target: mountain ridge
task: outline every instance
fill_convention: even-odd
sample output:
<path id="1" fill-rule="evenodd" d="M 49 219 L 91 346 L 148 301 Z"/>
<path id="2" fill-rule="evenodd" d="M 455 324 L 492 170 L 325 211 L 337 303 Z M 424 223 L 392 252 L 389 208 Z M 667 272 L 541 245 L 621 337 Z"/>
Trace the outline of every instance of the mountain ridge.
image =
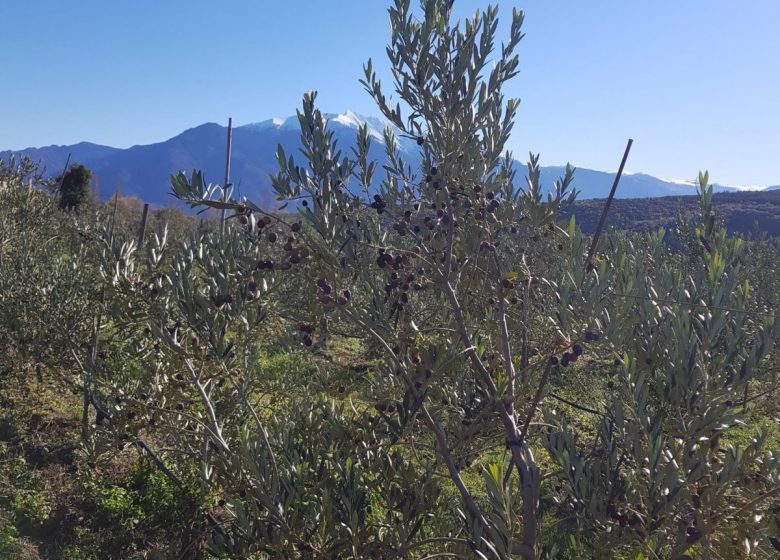
<path id="1" fill-rule="evenodd" d="M 134 196 L 156 205 L 171 204 L 169 176 L 181 170 L 188 172 L 200 168 L 209 181 L 221 183 L 224 175 L 226 127 L 214 122 L 208 122 L 187 129 L 166 140 L 121 149 L 90 142 L 0 151 L 0 159 L 6 159 L 12 155 L 27 155 L 39 162 L 49 177 L 61 173 L 69 153 L 72 161 L 88 166 L 103 188 L 103 196 L 108 196 L 119 183 L 122 194 Z M 276 117 L 237 126 L 233 128 L 232 181 L 240 193 L 269 207 L 274 205 L 275 196 L 270 184 L 270 175 L 277 170 L 276 153 L 277 145 L 282 145 L 288 154 L 299 154 L 300 130 L 297 115 L 284 118 Z M 362 124 L 367 124 L 372 138 L 371 158 L 382 161 L 384 157 L 383 129 L 386 123 L 375 117 L 365 117 L 348 110 L 343 113 L 324 113 L 342 149 L 347 150 L 354 145 L 355 131 Z M 665 180 L 643 173 L 625 173 L 616 196 L 620 198 L 637 198 L 692 195 L 696 191 L 691 182 Z M 607 197 L 614 177 L 614 173 L 579 167 L 575 172 L 574 186 L 580 193 L 581 200 Z M 415 142 L 407 138 L 398 137 L 399 151 L 412 166 L 420 163 L 420 156 Z M 565 166 L 553 165 L 542 167 L 542 183 L 548 189 L 562 173 Z M 716 184 L 715 191 L 736 192 L 742 189 Z M 517 170 L 522 177 L 524 164 L 516 160 Z"/>

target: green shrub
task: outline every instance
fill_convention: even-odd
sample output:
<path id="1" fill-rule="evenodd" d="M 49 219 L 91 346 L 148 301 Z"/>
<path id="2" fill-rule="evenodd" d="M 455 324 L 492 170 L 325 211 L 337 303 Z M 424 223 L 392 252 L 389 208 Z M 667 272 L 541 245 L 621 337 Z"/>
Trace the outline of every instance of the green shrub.
<path id="1" fill-rule="evenodd" d="M 95 499 L 95 504 L 97 507 L 97 515 L 103 516 L 127 529 L 133 528 L 143 521 L 143 513 L 137 504 L 137 500 L 132 491 L 120 486 L 111 486 L 98 489 Z"/>
<path id="2" fill-rule="evenodd" d="M 76 545 L 72 545 L 64 548 L 59 556 L 59 560 L 95 560 L 98 558 L 91 552 L 87 551 Z"/>
<path id="3" fill-rule="evenodd" d="M 44 492 L 36 491 L 21 491 L 14 496 L 13 506 L 18 525 L 19 524 L 35 526 L 39 526 L 45 523 L 51 513 L 51 507 L 46 497 Z"/>

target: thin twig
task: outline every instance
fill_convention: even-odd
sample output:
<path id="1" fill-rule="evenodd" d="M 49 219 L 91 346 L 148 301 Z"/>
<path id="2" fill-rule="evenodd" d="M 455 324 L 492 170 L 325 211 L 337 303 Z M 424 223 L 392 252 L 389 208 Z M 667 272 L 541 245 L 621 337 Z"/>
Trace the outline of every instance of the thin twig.
<path id="1" fill-rule="evenodd" d="M 541 379 L 540 379 L 531 407 L 530 407 L 524 424 L 520 433 L 519 441 L 524 442 L 525 438 L 533 417 L 541 399 L 552 365 L 551 359 L 548 359 Z"/>
<path id="2" fill-rule="evenodd" d="M 557 393 L 550 392 L 549 395 L 555 399 L 560 401 L 576 409 L 596 415 L 605 416 L 605 414 L 603 413 L 575 403 L 564 398 L 556 394 Z"/>

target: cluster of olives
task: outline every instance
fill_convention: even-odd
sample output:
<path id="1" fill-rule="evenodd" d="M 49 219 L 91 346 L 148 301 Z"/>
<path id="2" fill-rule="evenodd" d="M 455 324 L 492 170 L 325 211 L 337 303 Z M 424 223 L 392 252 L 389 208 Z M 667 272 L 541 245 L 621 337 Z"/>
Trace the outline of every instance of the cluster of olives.
<path id="1" fill-rule="evenodd" d="M 576 362 L 583 353 L 583 347 L 578 343 L 573 345 L 571 352 L 565 352 L 561 357 L 560 363 L 564 367 L 568 367 L 569 364 Z"/>
<path id="2" fill-rule="evenodd" d="M 417 269 L 416 273 L 412 271 L 403 272 L 409 263 L 407 258 L 402 255 L 393 256 L 391 253 L 384 249 L 380 249 L 376 262 L 379 268 L 387 270 L 387 281 L 384 287 L 386 293 L 389 297 L 396 293 L 396 299 L 394 310 L 398 310 L 410 301 L 410 291 L 421 291 L 426 288 L 422 282 L 425 272 L 423 269 Z"/>
<path id="3" fill-rule="evenodd" d="M 376 210 L 377 214 L 381 215 L 384 211 L 387 205 L 381 195 L 375 194 L 373 198 L 373 202 L 370 205 L 370 207 Z"/>
<path id="4" fill-rule="evenodd" d="M 607 507 L 607 513 L 609 517 L 613 520 L 618 522 L 620 526 L 624 528 L 629 525 L 634 526 L 639 522 L 639 517 L 635 514 L 630 515 L 624 512 L 618 511 L 611 502 Z"/>
<path id="5" fill-rule="evenodd" d="M 403 215 L 403 218 L 399 221 L 394 223 L 392 227 L 397 232 L 399 236 L 405 236 L 407 233 L 412 220 L 412 210 L 406 210 Z M 416 224 L 412 226 L 412 230 L 415 234 L 420 232 L 420 226 Z"/>
<path id="6" fill-rule="evenodd" d="M 313 342 L 312 336 L 315 330 L 315 326 L 305 323 L 300 323 L 298 326 L 299 334 L 300 332 L 301 341 L 304 345 L 308 347 L 312 346 Z"/>
<path id="7" fill-rule="evenodd" d="M 433 203 L 430 206 L 430 210 L 435 212 L 432 214 L 423 216 L 421 222 L 422 223 L 416 223 L 411 226 L 411 230 L 416 234 L 420 234 L 423 232 L 423 228 L 427 228 L 428 234 L 425 238 L 426 240 L 430 240 L 430 233 L 440 225 L 448 225 L 450 220 L 449 215 L 445 213 L 446 203 L 443 202 L 439 204 Z"/>
<path id="8" fill-rule="evenodd" d="M 272 220 L 270 216 L 263 216 L 262 218 L 257 221 L 257 227 L 261 230 L 268 226 L 272 223 Z"/>
<path id="9" fill-rule="evenodd" d="M 234 300 L 233 296 L 228 293 L 224 294 L 218 294 L 213 297 L 213 302 L 216 308 L 220 308 L 226 304 L 232 304 Z"/>
<path id="10" fill-rule="evenodd" d="M 283 249 L 287 254 L 279 267 L 283 270 L 289 270 L 293 265 L 298 264 L 310 256 L 310 250 L 306 247 L 296 248 L 295 244 L 297 240 L 295 235 L 303 230 L 301 222 L 294 222 L 289 227 L 292 233 L 288 235 L 283 245 Z M 245 225 L 249 224 L 249 216 L 251 211 L 248 211 L 244 205 L 239 205 L 237 209 L 237 214 L 241 223 Z M 259 231 L 263 231 L 271 225 L 273 221 L 271 217 L 266 215 L 256 221 L 256 226 Z M 280 234 L 276 231 L 268 230 L 264 237 L 269 244 L 274 244 L 280 241 Z M 257 269 L 262 270 L 266 269 L 270 270 L 274 268 L 274 263 L 270 260 L 262 260 L 257 262 Z"/>
<path id="11" fill-rule="evenodd" d="M 333 303 L 333 299 L 331 295 L 333 291 L 333 288 L 328 282 L 325 278 L 320 278 L 315 282 L 318 288 L 320 293 L 319 300 L 321 304 L 326 305 Z"/>
<path id="12" fill-rule="evenodd" d="M 310 250 L 306 247 L 297 247 L 296 243 L 298 239 L 295 234 L 301 231 L 301 223 L 295 222 L 290 227 L 292 233 L 288 235 L 282 247 L 286 254 L 280 265 L 281 270 L 290 270 L 293 266 L 301 263 L 310 256 Z M 270 231 L 266 237 L 267 241 L 271 244 L 276 243 L 279 239 L 279 234 L 274 231 Z M 273 268 L 273 261 L 262 261 L 258 263 L 258 268 Z"/>
<path id="13" fill-rule="evenodd" d="M 435 189 L 439 189 L 440 185 L 439 181 L 434 178 L 438 175 L 438 170 L 436 166 L 431 166 L 428 173 L 425 178 L 425 182 L 431 185 Z"/>
<path id="14" fill-rule="evenodd" d="M 480 243 L 480 248 L 479 246 L 480 251 L 487 253 L 494 253 L 496 249 L 495 245 L 485 240 Z"/>
<path id="15" fill-rule="evenodd" d="M 492 215 L 500 207 L 500 203 L 492 192 L 488 192 L 485 196 L 474 216 L 475 219 L 480 222 L 484 221 L 488 215 Z M 463 203 L 467 208 L 471 206 L 471 202 L 469 201 Z M 481 186 L 475 186 L 475 190 L 479 187 L 477 192 L 481 192 Z"/>
<path id="16" fill-rule="evenodd" d="M 567 368 L 571 363 L 576 363 L 585 351 L 581 343 L 576 343 L 572 346 L 571 350 L 563 353 L 560 358 L 556 356 L 551 356 L 551 361 L 552 365 L 560 365 Z M 584 338 L 586 342 L 595 342 L 600 340 L 600 334 L 592 331 L 586 331 Z"/>
<path id="17" fill-rule="evenodd" d="M 494 192 L 489 191 L 485 192 L 483 185 L 475 184 L 472 188 L 472 195 L 464 194 L 462 202 L 462 206 L 467 212 L 474 211 L 473 215 L 476 222 L 483 222 L 489 218 L 495 220 L 492 216 L 501 206 L 501 202 L 496 196 Z M 513 226 L 511 233 L 516 233 L 517 229 Z"/>
<path id="18" fill-rule="evenodd" d="M 599 333 L 592 331 L 587 331 L 585 334 L 585 341 L 590 342 L 596 342 L 600 340 L 601 336 Z"/>
<path id="19" fill-rule="evenodd" d="M 243 225 L 250 225 L 249 214 L 250 214 L 243 205 L 239 205 L 237 209 L 237 213 L 239 217 L 239 222 Z M 269 216 L 264 216 L 258 219 L 255 224 L 258 230 L 262 230 L 267 227 L 271 225 L 273 219 Z"/>
<path id="20" fill-rule="evenodd" d="M 336 298 L 337 305 L 344 306 L 352 299 L 352 294 L 350 290 L 346 289 Z"/>
<path id="21" fill-rule="evenodd" d="M 403 267 L 405 259 L 403 255 L 399 255 L 393 256 L 390 252 L 385 249 L 380 249 L 379 254 L 376 260 L 376 263 L 378 267 L 383 269 L 389 266 L 394 270 L 399 270 Z"/>

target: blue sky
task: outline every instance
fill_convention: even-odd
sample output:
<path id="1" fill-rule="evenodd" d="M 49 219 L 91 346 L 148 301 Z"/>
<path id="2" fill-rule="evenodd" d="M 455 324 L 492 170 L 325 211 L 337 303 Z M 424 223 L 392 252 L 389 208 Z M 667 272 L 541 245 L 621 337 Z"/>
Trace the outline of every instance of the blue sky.
<path id="1" fill-rule="evenodd" d="M 131 2 L 96 0 L 3 0 L 0 11 L 0 149 L 89 141 L 121 147 L 160 141 L 206 121 L 246 123 L 293 114 L 304 91 L 316 88 L 323 111 L 378 114 L 357 82 L 365 59 L 372 56 L 383 74 L 388 29 L 385 0 L 135 0 Z M 721 183 L 755 185 L 780 184 L 780 171 L 775 164 L 780 150 L 780 3 L 776 0 L 660 0 L 652 2 L 500 0 L 505 25 L 513 5 L 526 10 L 525 38 L 520 48 L 521 72 L 507 92 L 522 99 L 511 147 L 521 159 L 530 150 L 541 152 L 543 164 L 571 163 L 596 169 L 615 170 L 628 136 L 636 140 L 627 168 L 665 178 L 692 179 L 699 169 L 708 168 L 712 179 Z M 455 14 L 462 18 L 485 4 L 482 0 L 456 0 Z"/>

